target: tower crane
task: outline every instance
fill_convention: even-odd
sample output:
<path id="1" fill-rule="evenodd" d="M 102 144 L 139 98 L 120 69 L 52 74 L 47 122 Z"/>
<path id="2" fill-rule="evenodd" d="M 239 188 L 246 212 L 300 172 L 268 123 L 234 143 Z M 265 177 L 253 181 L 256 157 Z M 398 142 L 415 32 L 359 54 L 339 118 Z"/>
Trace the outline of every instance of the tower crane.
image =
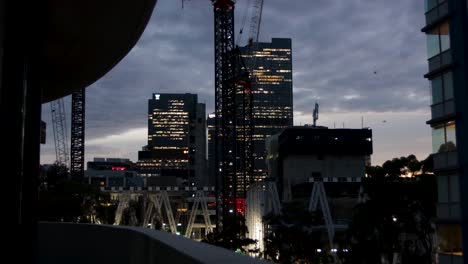
<path id="1" fill-rule="evenodd" d="M 215 164 L 217 199 L 217 231 L 221 231 L 227 215 L 236 211 L 237 198 L 239 197 L 238 191 L 241 191 L 240 197 L 245 199 L 245 189 L 248 182 L 249 174 L 253 166 L 252 150 L 252 92 L 250 79 L 245 66 L 243 67 L 239 49 L 235 44 L 234 37 L 234 11 L 236 0 L 210 0 L 213 6 L 214 18 L 214 27 L 215 103 Z M 252 29 L 251 34 L 258 36 L 258 26 Z M 254 21 L 260 21 L 258 15 Z"/>
<path id="2" fill-rule="evenodd" d="M 66 165 L 64 166 L 69 167 L 68 160 L 69 162 L 69 156 L 67 135 L 66 116 L 64 108 L 64 102 L 63 98 L 50 102 L 51 115 L 55 145 L 56 161 L 59 164 Z"/>
<path id="3" fill-rule="evenodd" d="M 85 90 L 84 88 L 78 91 L 77 91 L 72 94 L 72 107 L 71 130 L 71 153 L 70 172 L 71 178 L 79 181 L 83 180 L 84 174 L 84 155 L 85 133 Z"/>
<path id="4" fill-rule="evenodd" d="M 259 38 L 261 21 L 263 8 L 263 0 L 254 0 L 254 3 L 252 7 L 252 13 L 250 27 L 248 42 L 248 45 L 251 46 L 255 43 L 257 43 Z"/>

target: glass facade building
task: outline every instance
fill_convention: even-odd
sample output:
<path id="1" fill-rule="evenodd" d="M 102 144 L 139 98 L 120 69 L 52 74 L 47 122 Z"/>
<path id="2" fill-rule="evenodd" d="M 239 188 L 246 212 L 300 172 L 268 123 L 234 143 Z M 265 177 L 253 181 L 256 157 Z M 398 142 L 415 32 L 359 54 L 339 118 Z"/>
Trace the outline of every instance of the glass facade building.
<path id="1" fill-rule="evenodd" d="M 279 133 L 284 129 L 293 125 L 292 60 L 291 39 L 287 38 L 273 38 L 270 43 L 260 42 L 241 48 L 241 55 L 247 68 L 254 80 L 252 84 L 253 96 L 253 116 L 254 130 L 253 134 L 254 150 L 254 160 L 253 177 L 255 181 L 261 180 L 267 176 L 266 155 L 266 149 L 265 140 L 270 136 Z"/>
<path id="2" fill-rule="evenodd" d="M 438 238 L 438 259 L 440 264 L 453 263 L 463 263 L 463 256 L 467 246 L 462 243 L 468 241 L 468 227 L 466 223 L 468 196 L 463 190 L 468 189 L 468 118 L 468 66 L 468 44 L 467 37 L 468 33 L 467 0 L 425 0 L 425 6 L 426 26 L 421 30 L 426 34 L 427 40 L 428 70 L 424 77 L 429 80 L 432 97 L 431 108 L 431 120 L 427 121 L 432 130 L 432 147 L 434 163 L 434 172 L 437 176 L 438 194 L 436 227 Z"/>
<path id="3" fill-rule="evenodd" d="M 152 177 L 172 177 L 186 183 L 191 182 L 199 182 L 203 181 L 206 173 L 206 154 L 205 105 L 198 103 L 197 95 L 193 94 L 153 94 L 153 98 L 149 100 L 148 107 L 148 145 L 139 154 L 138 168 L 141 176 Z"/>

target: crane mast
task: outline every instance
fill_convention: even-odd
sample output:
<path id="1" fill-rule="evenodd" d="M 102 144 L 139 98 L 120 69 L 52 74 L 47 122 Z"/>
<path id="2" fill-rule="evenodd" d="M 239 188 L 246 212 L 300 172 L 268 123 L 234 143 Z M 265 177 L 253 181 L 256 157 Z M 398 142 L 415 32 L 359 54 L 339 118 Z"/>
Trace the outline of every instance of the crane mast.
<path id="1" fill-rule="evenodd" d="M 53 130 L 54 140 L 55 144 L 56 162 L 59 164 L 64 165 L 68 167 L 69 155 L 67 142 L 67 133 L 66 120 L 66 116 L 64 108 L 64 101 L 62 97 L 50 103 L 51 114 Z"/>
<path id="2" fill-rule="evenodd" d="M 235 45 L 234 32 L 234 15 L 235 1 L 229 0 L 212 0 L 214 11 L 215 87 L 215 164 L 217 199 L 217 230 L 221 231 L 226 223 L 228 214 L 242 213 L 243 208 L 237 206 L 240 199 L 245 199 L 246 189 L 250 182 L 253 168 L 252 115 L 252 92 L 250 78 L 242 59 L 239 48 Z"/>
<path id="3" fill-rule="evenodd" d="M 217 230 L 222 231 L 224 220 L 229 212 L 235 212 L 235 201 L 237 197 L 236 188 L 237 190 L 236 171 L 236 138 L 237 138 L 235 126 L 235 98 L 234 86 L 227 83 L 233 78 L 233 65 L 229 55 L 233 52 L 235 47 L 234 36 L 234 12 L 235 2 L 231 0 L 212 0 L 214 15 L 214 43 L 215 83 L 215 156 L 216 187 L 217 205 Z"/>
<path id="4" fill-rule="evenodd" d="M 211 0 L 214 14 L 214 44 L 215 96 L 215 128 L 214 147 L 216 190 L 217 206 L 216 211 L 217 219 L 216 224 L 218 233 L 222 230 L 228 215 L 239 212 L 237 205 L 238 199 L 245 199 L 246 189 L 250 182 L 253 168 L 252 113 L 252 91 L 249 76 L 241 57 L 239 48 L 235 45 L 234 32 L 234 18 L 235 0 Z"/>
<path id="5" fill-rule="evenodd" d="M 70 170 L 71 178 L 77 180 L 82 180 L 84 176 L 84 158 L 85 124 L 85 90 L 84 88 L 78 91 L 77 91 L 72 94 L 72 113 L 71 136 L 71 159 Z"/>
<path id="6" fill-rule="evenodd" d="M 261 20 L 262 16 L 263 6 L 263 0 L 254 0 L 254 1 L 251 20 L 250 25 L 248 44 L 249 46 L 253 44 L 254 43 L 258 42 L 260 31 Z"/>

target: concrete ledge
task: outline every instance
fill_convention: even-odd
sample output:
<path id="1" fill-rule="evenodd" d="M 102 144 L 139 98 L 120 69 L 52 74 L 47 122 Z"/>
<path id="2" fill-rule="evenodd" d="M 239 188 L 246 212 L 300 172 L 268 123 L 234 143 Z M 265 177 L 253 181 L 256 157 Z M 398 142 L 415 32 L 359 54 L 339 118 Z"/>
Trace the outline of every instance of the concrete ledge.
<path id="1" fill-rule="evenodd" d="M 100 225 L 64 223 L 38 223 L 38 263 L 83 263 L 94 264 L 111 263 L 115 264 L 134 263 L 175 263 L 202 263 L 211 264 L 224 263 L 228 264 L 247 263 L 258 264 L 270 262 L 252 258 L 221 248 L 164 232 L 143 228 L 133 227 Z"/>

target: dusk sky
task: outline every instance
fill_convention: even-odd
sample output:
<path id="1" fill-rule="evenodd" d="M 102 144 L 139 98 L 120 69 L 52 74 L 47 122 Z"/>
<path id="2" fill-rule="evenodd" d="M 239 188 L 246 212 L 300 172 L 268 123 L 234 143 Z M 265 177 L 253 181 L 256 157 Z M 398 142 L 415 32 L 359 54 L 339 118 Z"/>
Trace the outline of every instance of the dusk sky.
<path id="1" fill-rule="evenodd" d="M 427 70 L 425 36 L 420 30 L 424 25 L 424 0 L 265 0 L 260 35 L 260 42 L 270 42 L 272 38 L 292 38 L 294 113 L 294 125 L 312 123 L 312 111 L 316 101 L 320 106 L 318 125 L 332 127 L 361 128 L 361 117 L 364 121 L 364 126 L 373 129 L 374 150 L 372 165 L 380 165 L 385 160 L 414 153 L 420 160 L 426 158 L 431 150 L 431 129 L 425 122 L 430 119 L 430 93 L 428 82 L 422 77 Z M 198 93 L 199 102 L 207 103 L 207 114 L 214 111 L 214 74 L 213 11 L 209 0 L 187 0 L 182 10 L 180 0 L 159 0 L 147 28 L 136 46 L 116 67 L 86 90 L 86 162 L 94 157 L 116 157 L 137 160 L 137 153 L 147 142 L 147 116 L 148 100 L 153 93 Z M 43 120 L 47 122 L 47 144 L 41 146 L 41 163 L 51 163 L 56 160 L 49 104 L 43 104 Z M 238 0 L 236 8 L 236 39 L 238 34 L 249 0 Z M 66 112 L 70 115 L 70 97 L 66 97 Z M 247 20 L 243 34 L 248 34 L 249 24 Z M 71 125 L 68 119 L 68 132 Z"/>

